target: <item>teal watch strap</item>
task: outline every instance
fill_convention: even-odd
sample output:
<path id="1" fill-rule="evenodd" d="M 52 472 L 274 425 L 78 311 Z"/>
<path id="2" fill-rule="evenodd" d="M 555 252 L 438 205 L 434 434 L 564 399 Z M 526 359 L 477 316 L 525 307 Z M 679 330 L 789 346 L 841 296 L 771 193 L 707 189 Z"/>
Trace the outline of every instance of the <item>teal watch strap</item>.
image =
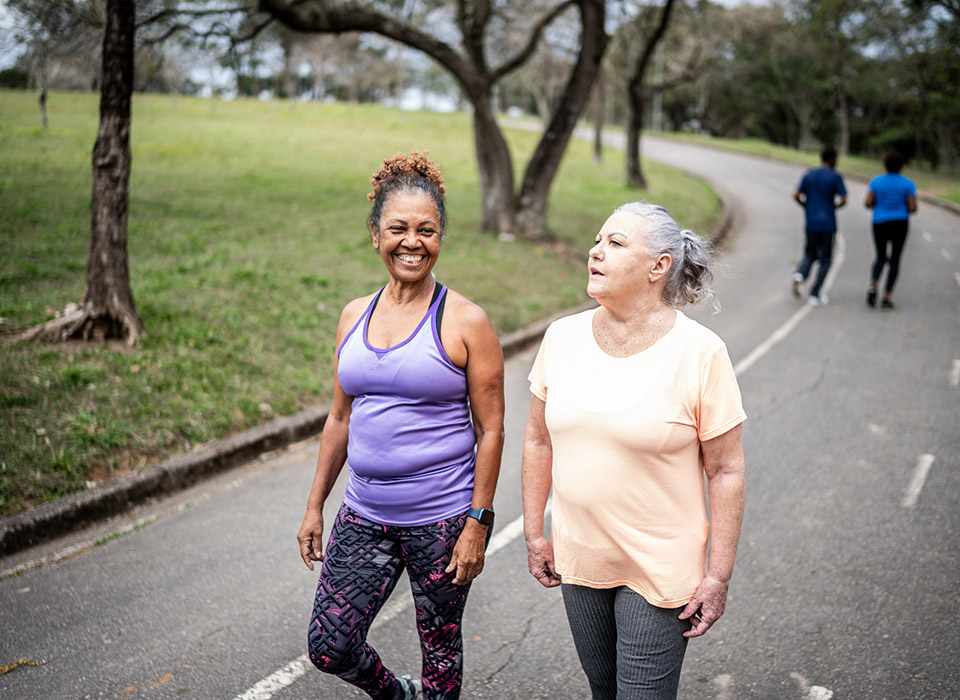
<path id="1" fill-rule="evenodd" d="M 481 508 L 470 508 L 467 512 L 468 517 L 474 518 L 482 524 L 489 527 L 493 525 L 495 515 L 492 510 Z"/>

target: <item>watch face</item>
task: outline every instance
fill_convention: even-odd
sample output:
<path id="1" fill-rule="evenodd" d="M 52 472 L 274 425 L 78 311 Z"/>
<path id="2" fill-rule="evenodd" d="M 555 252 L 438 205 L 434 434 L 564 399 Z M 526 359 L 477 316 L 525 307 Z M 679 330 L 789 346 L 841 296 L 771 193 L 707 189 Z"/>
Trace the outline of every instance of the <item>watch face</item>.
<path id="1" fill-rule="evenodd" d="M 488 526 L 492 526 L 494 522 L 494 512 L 488 509 L 479 509 L 471 508 L 468 514 L 476 519 L 483 524 Z"/>

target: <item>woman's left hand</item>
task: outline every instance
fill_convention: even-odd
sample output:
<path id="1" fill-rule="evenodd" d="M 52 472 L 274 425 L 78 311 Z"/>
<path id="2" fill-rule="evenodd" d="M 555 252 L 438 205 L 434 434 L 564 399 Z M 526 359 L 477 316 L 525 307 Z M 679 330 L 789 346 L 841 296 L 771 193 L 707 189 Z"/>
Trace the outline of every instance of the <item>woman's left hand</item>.
<path id="1" fill-rule="evenodd" d="M 682 633 L 684 637 L 690 638 L 702 636 L 722 615 L 725 609 L 728 587 L 728 583 L 713 578 L 708 575 L 702 580 L 695 593 L 693 598 L 679 615 L 680 620 L 690 619 L 693 626 L 689 631 Z"/>
<path id="2" fill-rule="evenodd" d="M 487 531 L 487 526 L 481 524 L 473 518 L 467 518 L 467 522 L 457 541 L 449 564 L 445 570 L 446 574 L 457 571 L 453 583 L 459 585 L 465 585 L 469 583 L 480 574 L 484 566 Z"/>

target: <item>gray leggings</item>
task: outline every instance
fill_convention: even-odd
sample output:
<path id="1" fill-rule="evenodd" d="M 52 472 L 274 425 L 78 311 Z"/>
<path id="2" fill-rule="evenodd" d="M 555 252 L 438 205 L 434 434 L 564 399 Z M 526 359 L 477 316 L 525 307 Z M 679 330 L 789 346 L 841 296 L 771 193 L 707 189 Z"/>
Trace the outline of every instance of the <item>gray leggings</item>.
<path id="1" fill-rule="evenodd" d="M 562 584 L 562 593 L 568 619 L 581 665 L 589 681 L 593 700 L 676 700 L 681 668 L 688 639 L 681 634 L 691 628 L 690 622 L 677 619 L 683 608 L 667 609 L 655 607 L 630 588 L 596 589 L 578 585 Z"/>

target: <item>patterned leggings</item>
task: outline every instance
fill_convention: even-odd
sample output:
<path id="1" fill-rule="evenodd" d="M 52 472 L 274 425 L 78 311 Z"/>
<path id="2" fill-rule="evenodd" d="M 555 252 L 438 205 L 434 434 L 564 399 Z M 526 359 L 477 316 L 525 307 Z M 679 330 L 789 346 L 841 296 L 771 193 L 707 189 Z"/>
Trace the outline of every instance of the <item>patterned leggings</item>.
<path id="1" fill-rule="evenodd" d="M 465 514 L 426 526 L 406 527 L 379 525 L 362 517 L 344 504 L 336 517 L 322 566 L 308 636 L 309 657 L 321 671 L 333 674 L 359 688 L 376 700 L 393 700 L 400 689 L 395 675 L 384 667 L 378 654 L 365 640 L 374 619 L 396 585 L 403 570 L 407 570 L 414 599 L 423 660 L 422 667 L 423 692 L 426 700 L 455 700 L 459 698 L 462 678 L 462 651 L 461 620 L 469 588 L 452 583 L 455 573 L 444 573 L 465 522 Z"/>

